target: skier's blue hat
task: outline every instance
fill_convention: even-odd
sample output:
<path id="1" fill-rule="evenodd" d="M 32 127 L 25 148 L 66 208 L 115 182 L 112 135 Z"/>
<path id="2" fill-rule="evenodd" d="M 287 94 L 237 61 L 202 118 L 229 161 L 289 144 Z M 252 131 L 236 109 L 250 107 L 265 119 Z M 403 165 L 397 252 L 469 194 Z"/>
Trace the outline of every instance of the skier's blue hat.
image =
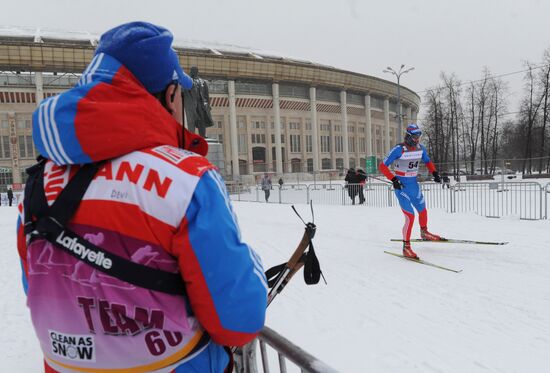
<path id="1" fill-rule="evenodd" d="M 173 36 L 171 32 L 162 27 L 145 22 L 131 22 L 116 27 L 104 33 L 94 54 L 105 53 L 115 58 L 131 71 L 133 75 L 137 78 L 150 93 L 156 93 L 160 92 L 173 81 L 178 81 L 184 89 L 191 89 L 194 81 L 184 72 L 179 63 L 177 55 L 172 46 Z"/>

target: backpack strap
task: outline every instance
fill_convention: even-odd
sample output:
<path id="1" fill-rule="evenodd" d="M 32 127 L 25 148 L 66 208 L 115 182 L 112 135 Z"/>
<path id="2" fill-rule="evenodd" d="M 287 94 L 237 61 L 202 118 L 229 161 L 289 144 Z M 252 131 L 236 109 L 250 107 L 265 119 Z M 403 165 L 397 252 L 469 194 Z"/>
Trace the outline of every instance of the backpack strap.
<path id="1" fill-rule="evenodd" d="M 43 174 L 45 161 L 42 161 L 28 170 L 29 176 L 25 190 L 24 208 L 25 212 L 25 233 L 30 235 L 30 241 L 38 238 L 45 239 L 57 247 L 81 261 L 106 274 L 139 287 L 174 295 L 185 295 L 185 286 L 180 273 L 169 272 L 139 264 L 105 250 L 95 245 L 67 228 L 68 223 L 75 213 L 90 183 L 103 163 L 84 164 L 71 179 L 59 195 L 51 207 L 48 206 L 44 190 L 44 178 Z"/>

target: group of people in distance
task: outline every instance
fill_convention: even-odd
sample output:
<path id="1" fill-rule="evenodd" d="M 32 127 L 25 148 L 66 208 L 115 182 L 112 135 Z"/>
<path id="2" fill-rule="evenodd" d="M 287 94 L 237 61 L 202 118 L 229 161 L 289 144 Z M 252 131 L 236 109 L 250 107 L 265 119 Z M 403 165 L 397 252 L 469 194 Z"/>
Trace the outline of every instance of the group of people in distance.
<path id="1" fill-rule="evenodd" d="M 365 201 L 364 193 L 363 189 L 367 179 L 367 175 L 363 169 L 359 168 L 356 170 L 353 168 L 349 168 L 347 172 L 345 178 L 346 184 L 346 188 L 353 205 L 355 205 L 355 197 L 359 195 L 359 204 L 363 204 Z"/>

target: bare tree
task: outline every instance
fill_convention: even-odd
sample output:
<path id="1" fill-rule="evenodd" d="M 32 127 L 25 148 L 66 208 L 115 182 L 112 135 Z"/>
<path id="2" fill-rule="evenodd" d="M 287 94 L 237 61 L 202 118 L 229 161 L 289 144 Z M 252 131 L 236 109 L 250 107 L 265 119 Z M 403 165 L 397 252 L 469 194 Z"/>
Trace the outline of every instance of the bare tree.
<path id="1" fill-rule="evenodd" d="M 524 151 L 523 172 L 532 173 L 532 163 L 531 159 L 533 155 L 534 129 L 538 113 L 543 100 L 543 95 L 537 95 L 536 88 L 536 84 L 533 64 L 527 61 L 525 64 L 528 69 L 524 78 L 525 82 L 526 97 L 522 100 L 522 106 L 520 112 L 521 117 L 520 122 L 526 129 L 526 139 Z"/>
<path id="2" fill-rule="evenodd" d="M 546 131 L 547 124 L 549 120 L 549 109 L 550 102 L 549 98 L 550 90 L 550 48 L 547 48 L 544 53 L 543 58 L 543 62 L 544 64 L 539 74 L 539 83 L 542 101 L 541 136 L 540 135 L 541 141 L 540 145 L 538 170 L 540 174 L 543 169 L 543 158 L 546 154 L 545 149 L 545 141 L 547 136 Z M 546 167 L 548 170 L 549 164 L 547 160 Z"/>

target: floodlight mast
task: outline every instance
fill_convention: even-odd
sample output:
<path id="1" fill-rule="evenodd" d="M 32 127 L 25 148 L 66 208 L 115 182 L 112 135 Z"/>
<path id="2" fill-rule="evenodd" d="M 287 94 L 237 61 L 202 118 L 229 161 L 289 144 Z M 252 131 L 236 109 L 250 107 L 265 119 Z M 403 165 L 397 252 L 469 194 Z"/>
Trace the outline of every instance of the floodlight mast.
<path id="1" fill-rule="evenodd" d="M 397 77 L 397 98 L 398 120 L 398 131 L 397 138 L 399 139 L 403 132 L 403 119 L 401 102 L 400 91 L 400 79 L 402 75 L 414 70 L 414 67 L 410 67 L 404 70 L 403 70 L 406 65 L 402 64 L 397 72 L 391 67 L 387 66 L 383 71 L 385 73 L 389 73 Z"/>

